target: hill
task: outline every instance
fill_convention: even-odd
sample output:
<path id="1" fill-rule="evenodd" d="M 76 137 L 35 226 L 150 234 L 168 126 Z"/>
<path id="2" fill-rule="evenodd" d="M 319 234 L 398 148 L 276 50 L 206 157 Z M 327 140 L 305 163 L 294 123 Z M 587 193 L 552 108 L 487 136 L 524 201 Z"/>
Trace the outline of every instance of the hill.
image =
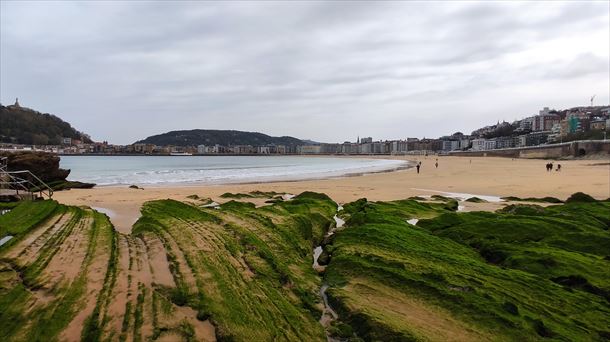
<path id="1" fill-rule="evenodd" d="M 192 130 L 187 130 L 173 131 L 148 137 L 135 143 L 142 143 L 159 145 L 163 146 L 168 145 L 179 146 L 216 145 L 216 144 L 224 146 L 248 145 L 257 146 L 274 144 L 292 146 L 304 144 L 301 140 L 296 138 L 287 136 L 277 137 L 273 137 L 262 133 L 231 130 L 213 130 L 196 129 Z"/>
<path id="2" fill-rule="evenodd" d="M 83 141 L 90 144 L 91 139 L 83 133 L 76 130 L 68 123 L 54 115 L 46 113 L 41 113 L 37 111 L 17 105 L 4 106 L 0 105 L 0 143 L 8 143 L 34 145 L 57 145 L 61 144 L 64 137 Z"/>

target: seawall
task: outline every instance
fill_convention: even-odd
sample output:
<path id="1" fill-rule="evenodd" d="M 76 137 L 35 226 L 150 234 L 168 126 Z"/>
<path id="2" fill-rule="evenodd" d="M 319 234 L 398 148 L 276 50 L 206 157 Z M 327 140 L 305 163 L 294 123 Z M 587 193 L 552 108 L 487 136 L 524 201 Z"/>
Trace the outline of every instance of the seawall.
<path id="1" fill-rule="evenodd" d="M 453 156 L 467 156 L 478 157 L 482 156 L 499 157 L 540 159 L 553 158 L 566 158 L 585 157 L 593 155 L 598 156 L 606 156 L 610 157 L 610 140 L 583 140 L 556 144 L 516 148 L 510 148 L 493 150 L 477 151 L 453 151 L 448 153 Z"/>

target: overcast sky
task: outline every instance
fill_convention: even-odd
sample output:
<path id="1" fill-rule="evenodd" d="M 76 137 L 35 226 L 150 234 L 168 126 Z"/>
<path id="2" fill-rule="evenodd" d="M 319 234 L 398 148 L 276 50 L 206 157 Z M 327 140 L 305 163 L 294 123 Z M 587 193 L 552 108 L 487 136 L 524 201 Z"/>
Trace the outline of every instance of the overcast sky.
<path id="1" fill-rule="evenodd" d="M 610 84 L 610 2 L 413 2 L 252 2 L 128 2 L 108 1 L 22 2 L 2 0 L 0 7 L 0 101 L 6 106 L 19 97 L 21 105 L 55 114 L 96 139 L 123 144 L 171 130 L 200 128 L 245 130 L 330 142 L 354 141 L 358 135 L 382 139 L 435 137 L 459 131 L 467 132 L 502 119 L 509 121 L 537 113 L 543 106 L 560 109 L 589 104 L 590 95 L 597 94 L 594 104 L 608 104 Z"/>

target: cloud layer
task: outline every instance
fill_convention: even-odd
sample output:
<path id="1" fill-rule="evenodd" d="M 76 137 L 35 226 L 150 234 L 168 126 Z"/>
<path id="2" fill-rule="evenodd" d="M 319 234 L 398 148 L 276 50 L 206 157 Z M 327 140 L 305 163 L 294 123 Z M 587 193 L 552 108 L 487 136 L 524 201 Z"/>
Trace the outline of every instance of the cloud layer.
<path id="1" fill-rule="evenodd" d="M 587 104 L 590 96 L 597 93 L 596 104 L 609 104 L 610 74 L 610 26 L 608 2 L 481 2 L 222 2 L 2 2 L 0 17 L 0 101 L 8 105 L 18 96 L 22 105 L 57 114 L 98 140 L 106 139 L 115 143 L 130 143 L 143 137 L 175 129 L 206 128 L 250 130 L 330 142 L 354 141 L 357 135 L 385 139 L 445 135 L 459 130 L 466 132 L 501 119 L 511 120 L 535 113 L 542 106 L 564 108 Z"/>

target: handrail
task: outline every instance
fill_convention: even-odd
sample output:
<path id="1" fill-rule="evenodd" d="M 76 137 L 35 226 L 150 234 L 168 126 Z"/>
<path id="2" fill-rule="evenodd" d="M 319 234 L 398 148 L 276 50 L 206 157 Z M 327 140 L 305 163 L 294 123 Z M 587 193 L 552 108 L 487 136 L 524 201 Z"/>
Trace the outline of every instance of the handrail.
<path id="1" fill-rule="evenodd" d="M 39 191 L 41 195 L 46 194 L 49 199 L 52 198 L 53 193 L 53 189 L 38 177 L 34 174 L 28 170 L 23 170 L 19 171 L 13 171 L 3 172 L 6 174 L 17 184 L 24 182 L 31 185 L 31 188 L 27 191 L 36 188 L 38 193 Z M 20 177 L 12 176 L 19 174 L 25 174 L 32 177 L 34 179 L 39 183 L 38 185 L 28 179 Z M 42 189 L 46 187 L 46 190 Z"/>
<path id="2" fill-rule="evenodd" d="M 12 171 L 7 171 L 7 157 L 0 157 L 0 185 L 3 189 L 7 184 L 9 189 L 14 190 L 18 193 L 19 189 L 32 194 L 35 192 L 39 192 L 41 197 L 45 195 L 50 199 L 53 194 L 53 189 L 37 176 L 28 170 Z M 25 175 L 26 177 L 20 176 Z M 34 181 L 38 183 L 37 185 Z"/>

